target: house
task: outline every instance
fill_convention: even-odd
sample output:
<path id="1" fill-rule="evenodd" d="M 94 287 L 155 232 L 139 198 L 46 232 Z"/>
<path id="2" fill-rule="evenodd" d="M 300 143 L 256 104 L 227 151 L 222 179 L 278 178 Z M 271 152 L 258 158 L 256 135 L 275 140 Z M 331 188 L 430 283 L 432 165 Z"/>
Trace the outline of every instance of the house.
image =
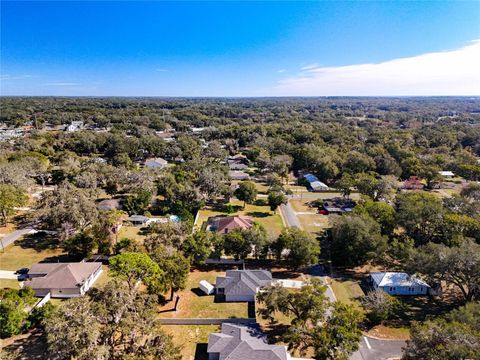
<path id="1" fill-rule="evenodd" d="M 65 131 L 68 132 L 75 132 L 80 130 L 83 129 L 84 125 L 83 121 L 72 121 L 72 123 L 71 124 L 66 126 Z"/>
<path id="2" fill-rule="evenodd" d="M 373 272 L 369 274 L 369 284 L 375 289 L 380 289 L 391 295 L 425 295 L 429 293 L 430 286 L 420 278 L 418 276 L 400 272 Z"/>
<path id="3" fill-rule="evenodd" d="M 210 333 L 208 339 L 208 344 L 207 351 L 209 355 L 209 360 L 224 360 L 228 359 L 257 360 L 285 360 L 290 359 L 286 346 L 268 344 L 266 340 L 266 336 L 254 327 L 228 323 L 223 323 L 221 329 L 221 333 Z"/>
<path id="4" fill-rule="evenodd" d="M 216 278 L 216 294 L 219 299 L 228 302 L 253 302 L 259 289 L 272 284 L 272 276 L 270 272 L 265 270 L 227 270 L 225 276 L 220 276 Z"/>
<path id="5" fill-rule="evenodd" d="M 102 262 L 81 262 L 79 263 L 40 263 L 33 265 L 27 274 L 27 280 L 24 285 L 30 287 L 35 291 L 36 296 L 43 297 L 49 294 L 53 298 L 68 298 L 81 296 L 85 294 L 95 282 L 98 278 L 102 271 Z"/>
<path id="6" fill-rule="evenodd" d="M 230 171 L 229 172 L 229 177 L 233 180 L 245 180 L 250 179 L 250 175 L 242 171 L 232 170 Z"/>
<path id="7" fill-rule="evenodd" d="M 152 158 L 146 160 L 144 165 L 148 168 L 162 169 L 166 167 L 168 164 L 168 163 L 165 159 L 161 158 Z"/>
<path id="8" fill-rule="evenodd" d="M 233 171 L 237 170 L 239 171 L 248 169 L 248 166 L 246 164 L 235 162 L 229 162 L 229 169 Z"/>
<path id="9" fill-rule="evenodd" d="M 411 176 L 406 180 L 405 180 L 401 188 L 405 190 L 422 190 L 424 187 L 424 183 L 416 176 Z"/>
<path id="10" fill-rule="evenodd" d="M 150 219 L 151 218 L 141 215 L 132 215 L 125 220 L 131 223 L 132 225 L 137 226 L 142 226 L 147 225 Z"/>
<path id="11" fill-rule="evenodd" d="M 119 199 L 107 199 L 99 202 L 97 205 L 101 210 L 108 211 L 117 210 L 121 210 L 122 208 L 121 200 Z"/>
<path id="12" fill-rule="evenodd" d="M 334 198 L 325 200 L 322 205 L 319 209 L 319 213 L 324 215 L 335 214 L 342 214 L 351 212 L 356 205 L 356 202 L 352 200 L 339 197 Z"/>
<path id="13" fill-rule="evenodd" d="M 307 184 L 307 189 L 310 191 L 314 192 L 325 191 L 329 190 L 329 187 L 324 183 L 320 181 L 319 180 L 315 175 L 311 174 L 306 174 L 302 177 L 306 180 Z"/>
<path id="14" fill-rule="evenodd" d="M 240 216 L 224 216 L 210 217 L 207 221 L 207 225 L 206 229 L 210 231 L 219 233 L 224 234 L 228 233 L 235 229 L 239 229 L 246 230 L 251 228 L 254 223 L 251 217 L 239 215 Z"/>
<path id="15" fill-rule="evenodd" d="M 450 179 L 454 177 L 456 175 L 451 171 L 439 171 L 440 176 L 442 176 L 442 177 Z"/>

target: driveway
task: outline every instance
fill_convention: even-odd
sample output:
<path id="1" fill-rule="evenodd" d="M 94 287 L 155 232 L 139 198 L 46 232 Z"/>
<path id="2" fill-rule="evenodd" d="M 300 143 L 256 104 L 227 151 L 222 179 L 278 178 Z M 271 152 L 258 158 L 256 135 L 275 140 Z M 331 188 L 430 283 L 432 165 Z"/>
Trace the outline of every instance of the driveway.
<path id="1" fill-rule="evenodd" d="M 16 275 L 14 271 L 2 270 L 0 270 L 0 279 L 10 279 L 17 280 L 18 275 Z"/>
<path id="2" fill-rule="evenodd" d="M 406 344 L 406 342 L 401 340 L 382 340 L 365 336 L 362 336 L 360 344 L 360 349 L 356 352 L 350 356 L 350 360 L 376 360 L 397 359 L 401 358 L 402 354 L 402 349 Z"/>

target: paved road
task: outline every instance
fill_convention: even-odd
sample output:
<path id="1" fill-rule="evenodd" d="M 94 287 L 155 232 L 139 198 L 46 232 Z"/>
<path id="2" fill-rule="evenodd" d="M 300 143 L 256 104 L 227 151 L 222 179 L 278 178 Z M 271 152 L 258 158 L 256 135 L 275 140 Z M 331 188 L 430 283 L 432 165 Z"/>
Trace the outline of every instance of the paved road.
<path id="1" fill-rule="evenodd" d="M 406 345 L 405 341 L 397 340 L 381 340 L 369 337 L 363 336 L 360 345 L 360 349 L 351 356 L 349 360 L 376 360 L 397 359 L 401 358 L 402 354 L 402 348 Z"/>
<path id="2" fill-rule="evenodd" d="M 17 240 L 21 237 L 27 234 L 35 233 L 37 231 L 31 227 L 27 227 L 22 229 L 16 230 L 4 236 L 0 241 L 0 250 L 4 249 L 5 248 Z"/>
<path id="3" fill-rule="evenodd" d="M 283 205 L 280 205 L 279 209 L 285 222 L 287 227 L 296 227 L 301 228 L 300 222 L 299 221 L 293 209 L 290 204 L 290 203 L 285 204 L 287 205 L 281 204 Z"/>

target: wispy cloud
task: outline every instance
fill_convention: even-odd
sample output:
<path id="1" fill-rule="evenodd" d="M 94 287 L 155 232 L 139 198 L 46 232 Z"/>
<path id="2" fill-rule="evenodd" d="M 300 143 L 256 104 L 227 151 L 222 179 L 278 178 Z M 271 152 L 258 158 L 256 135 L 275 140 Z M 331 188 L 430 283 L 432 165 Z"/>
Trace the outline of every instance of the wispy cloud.
<path id="1" fill-rule="evenodd" d="M 168 72 L 168 69 L 160 68 L 155 69 L 156 72 Z"/>
<path id="2" fill-rule="evenodd" d="M 284 73 L 288 70 L 284 69 L 280 69 L 279 71 L 278 69 L 278 73 Z"/>
<path id="3" fill-rule="evenodd" d="M 449 51 L 429 53 L 411 57 L 396 59 L 380 63 L 354 65 L 334 67 L 324 67 L 313 64 L 303 67 L 298 75 L 280 80 L 274 88 L 266 90 L 266 94 L 270 95 L 313 96 L 342 96 L 353 95 L 376 96 L 455 95 L 480 95 L 480 41 L 475 41 L 464 47 Z"/>
<path id="4" fill-rule="evenodd" d="M 81 85 L 80 83 L 70 82 L 48 82 L 50 83 L 45 83 L 41 85 L 48 86 L 77 86 Z"/>
<path id="5" fill-rule="evenodd" d="M 314 63 L 306 65 L 302 67 L 301 66 L 301 70 L 307 71 L 315 69 L 320 67 L 321 66 L 317 63 Z"/>
<path id="6" fill-rule="evenodd" d="M 36 75 L 31 75 L 27 74 L 19 75 L 2 74 L 1 76 L 0 74 L 0 80 L 19 80 L 32 78 L 39 77 Z"/>

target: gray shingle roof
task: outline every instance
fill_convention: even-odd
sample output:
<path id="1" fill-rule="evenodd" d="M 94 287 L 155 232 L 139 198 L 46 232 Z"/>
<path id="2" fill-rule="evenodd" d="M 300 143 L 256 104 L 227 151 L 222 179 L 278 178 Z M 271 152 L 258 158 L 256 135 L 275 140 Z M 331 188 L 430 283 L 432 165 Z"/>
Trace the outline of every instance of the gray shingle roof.
<path id="1" fill-rule="evenodd" d="M 285 360 L 288 358 L 285 346 L 274 345 L 270 345 L 266 343 L 265 335 L 256 329 L 252 327 L 227 323 L 223 323 L 221 333 L 213 333 L 209 334 L 208 346 L 207 351 L 210 353 L 219 353 L 219 360 Z"/>
<path id="2" fill-rule="evenodd" d="M 255 295 L 258 288 L 270 285 L 272 280 L 272 276 L 270 272 L 265 270 L 227 270 L 225 277 L 217 277 L 216 282 L 216 288 L 225 288 L 224 293 L 226 295 Z"/>

